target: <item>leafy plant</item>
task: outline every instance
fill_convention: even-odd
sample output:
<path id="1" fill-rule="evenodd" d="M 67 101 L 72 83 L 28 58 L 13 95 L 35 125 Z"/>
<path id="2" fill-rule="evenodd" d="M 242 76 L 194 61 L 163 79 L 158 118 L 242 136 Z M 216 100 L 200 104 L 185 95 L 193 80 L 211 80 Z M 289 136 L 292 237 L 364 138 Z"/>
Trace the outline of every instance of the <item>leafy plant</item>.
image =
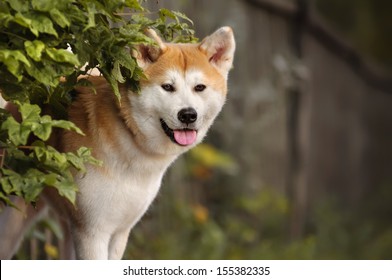
<path id="1" fill-rule="evenodd" d="M 131 51 L 138 44 L 153 44 L 152 40 L 143 34 L 146 28 L 156 28 L 168 41 L 195 41 L 194 32 L 189 26 L 193 22 L 183 14 L 164 9 L 152 14 L 145 10 L 139 0 L 64 0 L 60 1 L 42 0 L 5 0 L 0 2 L 0 88 L 3 98 L 14 103 L 21 117 L 20 123 L 5 110 L 0 109 L 0 181 L 1 185 L 0 200 L 8 204 L 12 203 L 7 197 L 12 194 L 20 196 L 29 202 L 34 202 L 46 185 L 56 188 L 60 194 L 74 203 L 77 189 L 73 181 L 71 170 L 85 171 L 85 164 L 100 164 L 91 155 L 91 151 L 84 146 L 74 153 L 61 153 L 46 143 L 54 128 L 68 129 L 83 133 L 76 126 L 67 120 L 66 108 L 71 102 L 71 92 L 77 85 L 90 85 L 88 78 L 78 79 L 79 75 L 86 75 L 91 68 L 97 68 L 111 85 L 114 93 L 119 97 L 118 83 L 127 83 L 133 90 L 138 91 L 138 82 L 143 76 L 142 70 L 131 55 Z M 53 118 L 42 113 L 49 110 L 54 112 Z M 154 15 L 156 19 L 150 19 L 147 15 Z M 37 140 L 31 143 L 32 136 Z"/>

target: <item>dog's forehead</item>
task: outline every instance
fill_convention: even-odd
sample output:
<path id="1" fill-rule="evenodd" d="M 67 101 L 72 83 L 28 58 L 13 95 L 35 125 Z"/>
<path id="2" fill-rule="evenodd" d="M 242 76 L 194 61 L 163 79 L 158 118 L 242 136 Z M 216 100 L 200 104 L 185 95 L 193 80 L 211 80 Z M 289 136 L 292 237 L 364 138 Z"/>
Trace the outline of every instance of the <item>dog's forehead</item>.
<path id="1" fill-rule="evenodd" d="M 202 70 L 195 68 L 191 68 L 185 71 L 180 70 L 175 68 L 170 68 L 172 69 L 167 70 L 162 78 L 164 78 L 166 83 L 176 83 L 180 82 L 191 83 L 200 83 L 207 82 L 208 76 L 206 76 L 204 72 Z"/>
<path id="2" fill-rule="evenodd" d="M 167 44 L 167 48 L 163 54 L 159 57 L 157 61 L 150 65 L 145 71 L 150 82 L 155 82 L 162 83 L 181 77 L 186 80 L 192 79 L 196 82 L 204 82 L 213 84 L 220 89 L 224 89 L 226 84 L 226 80 L 209 61 L 208 57 L 203 51 L 199 49 L 197 44 Z"/>

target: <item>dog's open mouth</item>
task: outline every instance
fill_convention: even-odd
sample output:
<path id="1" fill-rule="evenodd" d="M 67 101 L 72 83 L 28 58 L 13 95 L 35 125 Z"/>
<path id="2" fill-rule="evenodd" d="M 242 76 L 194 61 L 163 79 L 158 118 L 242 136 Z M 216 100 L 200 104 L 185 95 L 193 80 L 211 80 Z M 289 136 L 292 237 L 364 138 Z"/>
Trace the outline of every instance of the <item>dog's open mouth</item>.
<path id="1" fill-rule="evenodd" d="M 196 130 L 184 128 L 185 129 L 174 129 L 174 130 L 169 127 L 163 119 L 160 119 L 161 125 L 166 135 L 175 143 L 179 145 L 184 146 L 192 145 L 196 140 L 197 136 L 197 132 Z"/>

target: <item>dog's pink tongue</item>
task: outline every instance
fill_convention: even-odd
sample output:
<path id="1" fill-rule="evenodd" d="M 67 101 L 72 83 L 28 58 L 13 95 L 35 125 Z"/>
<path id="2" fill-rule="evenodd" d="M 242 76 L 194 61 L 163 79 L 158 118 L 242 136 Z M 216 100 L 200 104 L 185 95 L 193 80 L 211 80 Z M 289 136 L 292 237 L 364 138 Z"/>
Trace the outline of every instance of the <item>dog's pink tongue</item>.
<path id="1" fill-rule="evenodd" d="M 184 146 L 190 145 L 194 143 L 196 141 L 197 133 L 195 130 L 174 130 L 174 137 L 177 143 Z"/>

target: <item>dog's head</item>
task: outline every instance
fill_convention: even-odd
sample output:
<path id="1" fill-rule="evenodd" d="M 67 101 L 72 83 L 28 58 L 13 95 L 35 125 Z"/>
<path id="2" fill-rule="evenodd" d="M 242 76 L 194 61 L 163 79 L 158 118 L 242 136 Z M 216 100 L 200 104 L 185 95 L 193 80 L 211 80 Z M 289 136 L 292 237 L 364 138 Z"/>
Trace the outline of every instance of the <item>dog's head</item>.
<path id="1" fill-rule="evenodd" d="M 163 42 L 154 31 L 148 30 L 149 36 L 156 41 L 156 46 L 139 46 L 137 57 L 138 64 L 143 68 L 146 78 L 141 83 L 141 93 L 129 95 L 132 106 L 132 117 L 137 128 L 138 143 L 149 152 L 156 154 L 171 155 L 177 155 L 200 143 L 225 102 L 227 90 L 227 76 L 232 65 L 235 47 L 235 43 L 232 29 L 228 27 L 223 27 L 197 44 L 171 44 Z"/>

